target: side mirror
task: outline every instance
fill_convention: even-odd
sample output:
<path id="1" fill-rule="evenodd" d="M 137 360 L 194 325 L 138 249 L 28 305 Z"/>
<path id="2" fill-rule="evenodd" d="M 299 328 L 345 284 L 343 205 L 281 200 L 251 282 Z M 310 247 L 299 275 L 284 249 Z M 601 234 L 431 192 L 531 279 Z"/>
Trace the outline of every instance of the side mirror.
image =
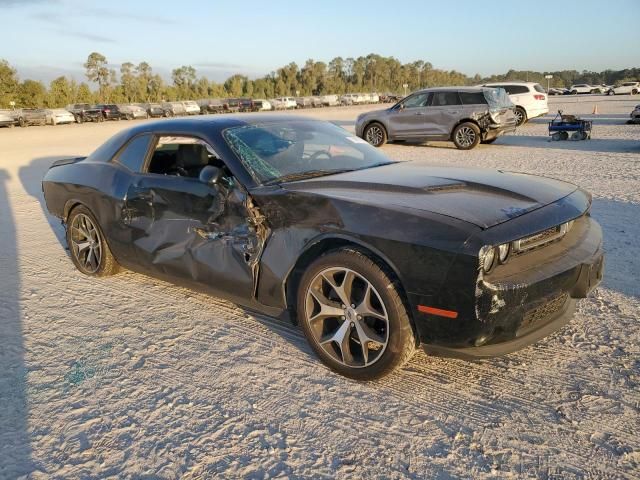
<path id="1" fill-rule="evenodd" d="M 211 165 L 206 165 L 208 166 L 203 167 L 200 173 L 199 178 L 201 182 L 211 186 L 215 185 L 219 182 L 223 175 L 223 171 L 219 168 Z"/>

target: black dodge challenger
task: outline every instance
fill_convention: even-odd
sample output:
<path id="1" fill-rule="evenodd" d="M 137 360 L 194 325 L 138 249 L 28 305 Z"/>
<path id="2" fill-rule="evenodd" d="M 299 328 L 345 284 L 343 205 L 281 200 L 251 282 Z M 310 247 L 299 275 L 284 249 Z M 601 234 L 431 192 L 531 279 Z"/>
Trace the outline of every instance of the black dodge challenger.
<path id="1" fill-rule="evenodd" d="M 333 370 L 356 379 L 378 378 L 405 363 L 419 345 L 432 354 L 474 358 L 505 354 L 532 343 L 563 326 L 573 315 L 576 299 L 586 297 L 601 281 L 603 269 L 602 231 L 590 215 L 591 196 L 576 186 L 552 179 L 492 170 L 426 167 L 412 162 L 394 162 L 359 138 L 330 123 L 279 115 L 252 115 L 158 121 L 119 132 L 88 157 L 55 161 L 42 182 L 48 211 L 63 220 L 72 261 L 83 274 L 98 276 L 113 274 L 121 266 L 224 297 L 252 311 L 289 318 L 300 324 L 315 353 Z"/>

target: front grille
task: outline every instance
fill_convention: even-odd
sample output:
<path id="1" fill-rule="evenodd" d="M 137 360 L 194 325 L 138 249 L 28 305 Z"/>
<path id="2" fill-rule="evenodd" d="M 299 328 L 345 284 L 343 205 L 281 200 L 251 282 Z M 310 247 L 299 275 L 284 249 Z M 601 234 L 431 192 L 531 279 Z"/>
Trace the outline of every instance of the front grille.
<path id="1" fill-rule="evenodd" d="M 518 331 L 518 335 L 530 329 L 559 311 L 566 303 L 568 296 L 565 292 L 555 297 L 549 301 L 525 313 L 523 320 Z"/>
<path id="2" fill-rule="evenodd" d="M 530 251 L 547 245 L 551 243 L 562 239 L 568 232 L 574 222 L 567 222 L 521 239 L 517 240 L 513 244 L 513 251 L 516 255 Z"/>

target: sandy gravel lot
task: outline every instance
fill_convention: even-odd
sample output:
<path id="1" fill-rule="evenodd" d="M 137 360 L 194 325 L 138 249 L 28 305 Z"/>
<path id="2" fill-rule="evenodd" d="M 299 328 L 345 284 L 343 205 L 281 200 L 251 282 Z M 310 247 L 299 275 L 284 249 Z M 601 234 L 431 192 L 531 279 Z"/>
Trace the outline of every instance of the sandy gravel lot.
<path id="1" fill-rule="evenodd" d="M 594 195 L 593 214 L 604 227 L 607 256 L 606 280 L 590 299 L 581 302 L 575 319 L 558 333 L 514 355 L 475 363 L 417 355 L 402 372 L 373 384 L 358 384 L 329 372 L 313 355 L 300 331 L 288 325 L 250 315 L 231 304 L 128 271 L 107 279 L 87 278 L 75 270 L 65 250 L 62 226 L 45 212 L 39 182 L 53 159 L 88 154 L 108 137 L 132 122 L 0 129 L 0 478 L 59 478 L 225 478 L 312 477 L 341 478 L 640 478 L 640 126 L 623 124 L 639 98 L 587 96 L 551 99 L 551 108 L 587 115 L 598 104 L 592 141 L 548 143 L 545 119 L 538 119 L 492 145 L 482 145 L 470 152 L 460 152 L 447 143 L 384 146 L 384 151 L 392 158 L 432 164 L 496 168 L 545 175 L 567 180 L 589 189 Z M 357 114 L 372 107 L 308 110 L 299 114 L 331 120 L 351 130 Z"/>

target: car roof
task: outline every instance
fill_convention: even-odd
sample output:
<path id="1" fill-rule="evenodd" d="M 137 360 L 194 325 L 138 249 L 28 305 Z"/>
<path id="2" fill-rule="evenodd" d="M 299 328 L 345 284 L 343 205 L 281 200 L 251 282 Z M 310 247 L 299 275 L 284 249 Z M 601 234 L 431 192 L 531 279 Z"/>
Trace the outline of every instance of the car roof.
<path id="1" fill-rule="evenodd" d="M 486 87 L 478 86 L 451 86 L 449 87 L 432 87 L 419 90 L 413 93 L 429 92 L 442 91 L 448 91 L 469 92 L 478 92 L 482 91 L 486 89 Z"/>
<path id="2" fill-rule="evenodd" d="M 487 83 L 482 85 L 488 86 L 507 85 L 527 85 L 529 86 L 538 84 L 538 82 L 518 81 L 510 81 L 504 80 L 506 81 L 500 81 Z"/>
<path id="3" fill-rule="evenodd" d="M 229 127 L 249 126 L 283 122 L 298 121 L 318 122 L 319 120 L 297 115 L 275 114 L 256 113 L 254 114 L 230 115 L 212 116 L 198 116 L 160 120 L 143 124 L 131 128 L 130 133 L 135 134 L 145 132 L 169 132 L 173 130 L 180 132 L 192 130 L 196 133 L 206 130 L 210 132 L 219 132 Z"/>

